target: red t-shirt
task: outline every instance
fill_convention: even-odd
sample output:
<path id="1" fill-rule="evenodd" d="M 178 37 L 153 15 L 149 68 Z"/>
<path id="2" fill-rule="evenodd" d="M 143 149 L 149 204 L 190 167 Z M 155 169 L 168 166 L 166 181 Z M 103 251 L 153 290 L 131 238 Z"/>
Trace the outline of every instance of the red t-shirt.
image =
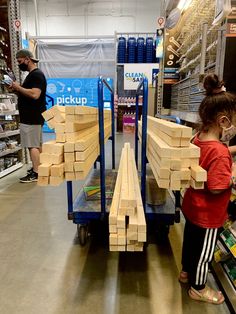
<path id="1" fill-rule="evenodd" d="M 194 224 L 204 228 L 216 228 L 221 227 L 227 218 L 227 208 L 231 193 L 231 188 L 229 187 L 231 176 L 232 159 L 227 146 L 217 141 L 202 141 L 196 136 L 194 140 L 194 144 L 200 147 L 201 155 L 199 161 L 200 166 L 207 171 L 207 181 L 204 186 L 204 189 L 200 190 L 196 190 L 190 187 L 185 193 L 182 206 L 182 210 L 187 219 Z M 210 190 L 224 190 L 222 193 L 216 194 L 211 193 Z"/>

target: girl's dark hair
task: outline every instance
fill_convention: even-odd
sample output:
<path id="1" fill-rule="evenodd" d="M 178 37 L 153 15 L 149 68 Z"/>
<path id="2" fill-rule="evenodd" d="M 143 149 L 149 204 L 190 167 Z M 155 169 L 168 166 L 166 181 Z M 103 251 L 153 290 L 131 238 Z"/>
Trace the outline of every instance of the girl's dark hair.
<path id="1" fill-rule="evenodd" d="M 218 76 L 215 74 L 210 74 L 206 76 L 204 80 L 203 85 L 206 91 L 206 96 L 214 94 L 221 92 L 220 90 L 224 84 L 224 82 L 219 80 Z"/>
<path id="2" fill-rule="evenodd" d="M 233 116 L 236 112 L 236 96 L 231 93 L 223 91 L 218 90 L 223 86 L 223 82 L 219 81 L 218 76 L 214 74 L 211 74 L 206 76 L 203 84 L 207 95 L 202 101 L 199 108 L 199 114 L 201 122 L 200 129 L 207 131 L 211 126 L 215 124 L 220 114 L 225 115 L 231 120 Z M 218 92 L 214 92 L 217 88 Z"/>

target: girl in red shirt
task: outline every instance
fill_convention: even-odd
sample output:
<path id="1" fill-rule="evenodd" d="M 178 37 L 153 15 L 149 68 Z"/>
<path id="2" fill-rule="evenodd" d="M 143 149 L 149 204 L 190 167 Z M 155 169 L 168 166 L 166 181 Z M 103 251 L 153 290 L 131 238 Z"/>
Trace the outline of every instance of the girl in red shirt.
<path id="1" fill-rule="evenodd" d="M 220 291 L 216 291 L 206 285 L 208 269 L 209 264 L 212 260 L 215 246 L 216 245 L 218 228 L 222 226 L 227 217 L 227 208 L 230 198 L 232 185 L 236 183 L 236 167 L 234 167 L 228 147 L 224 144 L 236 135 L 236 100 L 235 96 L 225 91 L 223 84 L 216 75 L 212 74 L 206 77 L 204 81 L 204 87 L 206 90 L 206 95 L 199 108 L 199 114 L 201 121 L 201 125 L 199 131 L 192 142 L 199 147 L 201 152 L 199 163 L 201 167 L 207 171 L 207 180 L 203 190 L 194 190 L 191 186 L 185 193 L 182 206 L 182 210 L 186 220 L 184 232 L 182 255 L 182 270 L 179 277 L 179 281 L 184 283 L 189 282 L 191 286 L 188 293 L 192 299 L 216 304 L 220 304 L 224 302 L 224 296 Z"/>

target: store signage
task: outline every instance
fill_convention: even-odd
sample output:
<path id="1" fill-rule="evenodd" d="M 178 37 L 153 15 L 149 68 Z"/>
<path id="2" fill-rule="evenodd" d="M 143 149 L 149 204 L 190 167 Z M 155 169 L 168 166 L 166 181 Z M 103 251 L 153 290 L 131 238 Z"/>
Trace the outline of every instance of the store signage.
<path id="1" fill-rule="evenodd" d="M 19 32 L 21 29 L 21 20 L 17 19 L 13 20 L 13 27 L 16 32 Z"/>
<path id="2" fill-rule="evenodd" d="M 159 69 L 159 64 L 157 63 L 152 63 L 140 64 L 134 63 L 136 64 L 125 64 L 124 67 L 124 90 L 136 90 L 142 78 L 147 77 L 150 87 L 152 84 L 154 76 L 158 73 Z"/>
<path id="3" fill-rule="evenodd" d="M 157 28 L 164 28 L 166 19 L 164 18 L 166 17 L 159 17 L 157 20 Z"/>
<path id="4" fill-rule="evenodd" d="M 234 19 L 230 18 L 232 19 L 229 18 L 227 22 L 226 37 L 236 37 L 236 21 L 235 17 Z"/>
<path id="5" fill-rule="evenodd" d="M 48 78 L 47 81 L 47 98 L 46 96 L 47 104 L 47 109 L 54 105 L 64 105 L 62 106 L 71 105 L 77 105 L 97 107 L 98 105 L 98 91 L 97 87 L 98 83 L 98 78 Z M 110 103 L 111 95 L 109 90 L 104 86 L 104 108 L 110 108 Z M 106 79 L 111 88 L 113 85 L 113 80 L 109 78 Z M 44 125 L 44 131 L 49 131 L 48 127 Z"/>

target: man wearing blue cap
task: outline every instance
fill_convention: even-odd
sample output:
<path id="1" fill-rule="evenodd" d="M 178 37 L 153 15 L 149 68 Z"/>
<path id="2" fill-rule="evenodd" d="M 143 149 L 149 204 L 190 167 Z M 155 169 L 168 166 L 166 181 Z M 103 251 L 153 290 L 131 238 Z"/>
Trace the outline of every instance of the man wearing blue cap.
<path id="1" fill-rule="evenodd" d="M 38 69 L 36 64 L 39 62 L 29 50 L 24 49 L 17 51 L 16 57 L 20 71 L 29 71 L 22 85 L 15 81 L 11 84 L 10 88 L 17 92 L 18 96 L 18 106 L 20 118 L 20 130 L 22 147 L 29 149 L 30 156 L 32 163 L 32 169 L 28 170 L 27 175 L 21 178 L 20 181 L 24 183 L 30 183 L 38 180 L 38 176 L 39 156 L 41 151 L 42 141 L 42 127 L 44 120 L 41 113 L 46 110 L 46 79 L 42 71 Z"/>

